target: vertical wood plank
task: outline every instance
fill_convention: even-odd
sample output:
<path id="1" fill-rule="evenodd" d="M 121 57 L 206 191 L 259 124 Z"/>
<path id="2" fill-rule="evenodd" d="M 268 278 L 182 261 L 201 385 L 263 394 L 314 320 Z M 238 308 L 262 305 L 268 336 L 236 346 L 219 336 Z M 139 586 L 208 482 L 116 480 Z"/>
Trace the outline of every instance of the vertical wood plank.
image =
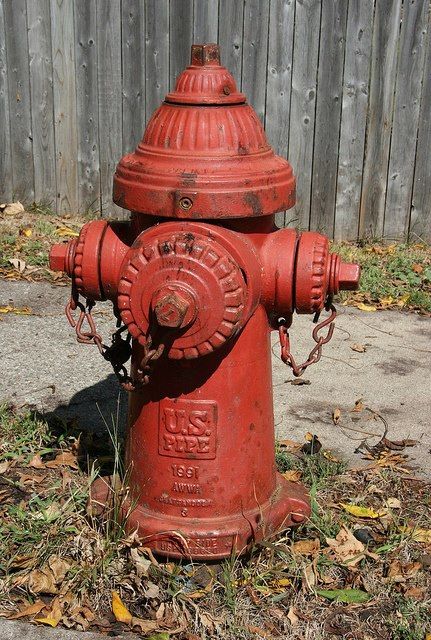
<path id="1" fill-rule="evenodd" d="M 253 107 L 264 125 L 265 119 L 266 87 L 266 78 L 268 43 L 269 9 L 269 2 L 257 0 L 245 0 L 244 11 L 243 61 L 242 74 L 242 90 L 246 95 L 249 102 Z"/>
<path id="2" fill-rule="evenodd" d="M 220 0 L 219 9 L 219 20 L 220 24 L 218 40 L 221 48 L 221 63 L 231 72 L 235 79 L 238 87 L 241 87 L 242 68 L 243 30 L 244 8 L 243 0 Z"/>
<path id="3" fill-rule="evenodd" d="M 27 0 L 28 44 L 30 79 L 34 177 L 34 198 L 37 203 L 41 201 L 51 206 L 55 206 L 56 192 L 55 150 L 53 112 L 53 89 L 50 11 L 49 0 Z"/>
<path id="4" fill-rule="evenodd" d="M 330 2 L 322 2 L 318 80 L 313 166 L 312 179 L 312 193 L 310 219 L 311 227 L 332 237 L 334 224 L 340 126 L 341 122 L 341 111 L 344 62 L 344 49 L 346 33 L 347 11 L 348 4 L 343 0 L 334 0 Z"/>
<path id="5" fill-rule="evenodd" d="M 173 88 L 177 77 L 190 62 L 190 54 L 193 36 L 193 0 L 170 0 L 170 65 L 170 87 Z"/>
<path id="6" fill-rule="evenodd" d="M 418 0 L 410 0 L 404 3 L 400 38 L 393 121 L 386 198 L 384 226 L 383 233 L 386 238 L 399 239 L 406 237 L 409 226 L 418 123 L 422 83 L 421 71 L 423 67 L 427 20 L 429 11 L 429 3 Z"/>
<path id="7" fill-rule="evenodd" d="M 293 35 L 295 3 L 291 0 L 271 0 L 270 12 L 268 58 L 268 69 L 267 78 L 265 130 L 269 141 L 279 155 L 287 157 L 289 141 L 289 127 L 292 61 L 293 53 Z"/>
<path id="8" fill-rule="evenodd" d="M 97 82 L 98 78 L 97 40 L 96 7 L 95 3 L 87 0 L 75 0 L 74 10 L 75 28 L 75 49 L 77 112 L 78 149 L 77 161 L 78 179 L 78 206 L 80 212 L 100 211 L 100 176 L 98 131 L 99 127 L 98 100 Z"/>
<path id="9" fill-rule="evenodd" d="M 417 141 L 417 147 L 415 161 L 415 170 L 409 236 L 410 240 L 422 239 L 431 242 L 431 114 L 431 12 L 428 18 L 426 52 L 423 71 L 423 82 Z"/>
<path id="10" fill-rule="evenodd" d="M 11 160 L 10 128 L 9 113 L 9 102 L 7 76 L 7 63 L 5 39 L 5 28 L 4 19 L 3 0 L 0 0 L 0 120 L 1 124 L 0 129 L 0 203 L 9 202 L 12 200 L 12 183 Z"/>
<path id="11" fill-rule="evenodd" d="M 318 55 L 320 16 L 321 4 L 320 0 L 304 0 L 296 3 L 292 81 L 289 146 L 289 158 L 297 179 L 297 202 L 294 209 L 294 214 L 299 228 L 309 229 L 311 193 L 311 182 L 313 155 L 314 132 Z"/>
<path id="12" fill-rule="evenodd" d="M 218 34 L 219 4 L 218 0 L 194 0 L 194 17 L 193 24 L 194 28 L 193 35 L 193 42 L 197 44 L 212 43 L 218 43 Z"/>
<path id="13" fill-rule="evenodd" d="M 144 0 L 122 0 L 122 89 L 123 103 L 122 107 L 123 127 L 123 153 L 130 152 L 135 149 L 143 134 L 145 123 L 145 6 Z"/>
<path id="14" fill-rule="evenodd" d="M 396 70 L 400 20 L 401 0 L 380 0 L 376 4 L 374 21 L 372 51 L 370 89 L 363 183 L 360 212 L 360 236 L 381 236 L 383 232 L 386 187 L 393 108 L 394 87 Z"/>
<path id="15" fill-rule="evenodd" d="M 76 105 L 74 30 L 73 4 L 65 0 L 51 0 L 51 23 L 52 45 L 54 109 L 55 142 L 56 152 L 56 169 L 57 209 L 58 213 L 76 212 L 78 208 L 77 140 L 76 113 Z"/>
<path id="16" fill-rule="evenodd" d="M 367 115 L 369 74 L 374 6 L 374 0 L 354 0 L 349 2 L 347 25 L 340 138 L 334 236 L 336 240 L 352 240 L 357 239 L 365 142 L 366 119 Z"/>
<path id="17" fill-rule="evenodd" d="M 4 3 L 5 30 L 8 71 L 8 85 L 11 149 L 13 197 L 27 203 L 34 201 L 34 181 L 30 91 L 27 29 L 26 0 L 14 0 L 14 2 L 8 1 Z"/>
<path id="18" fill-rule="evenodd" d="M 292 63 L 293 55 L 293 39 L 295 4 L 293 0 L 270 0 L 268 56 L 266 86 L 266 102 L 265 129 L 269 142 L 278 154 L 287 159 L 288 152 Z M 276 215 L 276 222 L 279 227 L 285 226 L 285 212 L 281 212 Z"/>
<path id="19" fill-rule="evenodd" d="M 147 0 L 146 5 L 146 80 L 145 84 L 146 90 L 146 120 L 148 121 L 152 114 L 162 101 L 169 90 L 169 0 Z"/>
<path id="20" fill-rule="evenodd" d="M 121 45 L 121 2 L 106 2 L 106 0 L 97 0 L 97 38 L 98 62 L 99 127 L 100 168 L 101 184 L 101 209 L 103 215 L 121 218 L 128 214 L 112 202 L 112 181 L 116 166 L 122 155 L 122 110 Z"/>

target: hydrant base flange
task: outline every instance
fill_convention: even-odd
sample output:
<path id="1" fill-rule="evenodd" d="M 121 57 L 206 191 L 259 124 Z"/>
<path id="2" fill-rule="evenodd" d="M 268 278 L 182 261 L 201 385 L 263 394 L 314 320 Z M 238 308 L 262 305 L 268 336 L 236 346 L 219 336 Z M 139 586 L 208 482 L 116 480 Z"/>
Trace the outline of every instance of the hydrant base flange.
<path id="1" fill-rule="evenodd" d="M 159 555 L 175 558 L 191 557 L 195 560 L 218 560 L 228 557 L 233 553 L 243 553 L 252 547 L 254 543 L 270 538 L 277 533 L 304 522 L 310 515 L 309 495 L 303 485 L 289 481 L 277 474 L 276 488 L 268 501 L 252 510 L 231 517 L 197 518 L 186 521 L 182 518 L 170 517 L 148 509 L 140 505 L 130 511 L 130 503 L 126 499 L 121 507 L 122 513 L 128 532 L 136 531 L 142 543 Z M 98 511 L 102 511 L 105 505 L 109 509 L 112 493 L 110 483 L 100 478 L 93 483 L 91 491 L 91 501 Z"/>

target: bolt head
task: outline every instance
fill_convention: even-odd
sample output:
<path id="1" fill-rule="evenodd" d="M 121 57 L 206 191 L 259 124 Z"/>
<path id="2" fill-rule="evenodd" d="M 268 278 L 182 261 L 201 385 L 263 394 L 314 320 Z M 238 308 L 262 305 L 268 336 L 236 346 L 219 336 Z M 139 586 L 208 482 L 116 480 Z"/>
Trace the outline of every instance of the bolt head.
<path id="1" fill-rule="evenodd" d="M 160 326 L 172 328 L 179 328 L 188 324 L 186 316 L 190 317 L 190 308 L 194 303 L 191 297 L 187 292 L 176 289 L 170 290 L 166 288 L 156 294 L 152 302 L 152 307 L 157 321 Z"/>
<path id="2" fill-rule="evenodd" d="M 216 66 L 220 65 L 220 50 L 219 45 L 212 43 L 208 44 L 196 44 L 192 45 L 191 54 L 191 64 L 197 66 L 206 66 L 210 65 L 212 66 Z"/>

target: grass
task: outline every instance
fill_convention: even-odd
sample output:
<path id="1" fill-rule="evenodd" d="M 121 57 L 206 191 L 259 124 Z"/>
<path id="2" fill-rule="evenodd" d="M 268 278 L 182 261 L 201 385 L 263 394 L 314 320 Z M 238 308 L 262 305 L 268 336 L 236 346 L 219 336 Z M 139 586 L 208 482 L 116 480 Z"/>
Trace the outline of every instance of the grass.
<path id="1" fill-rule="evenodd" d="M 362 273 L 359 291 L 354 293 L 348 292 L 342 292 L 340 296 L 342 301 L 351 304 L 364 303 L 381 309 L 390 308 L 403 308 L 427 313 L 431 313 L 431 249 L 429 245 L 422 243 L 405 244 L 401 243 L 387 245 L 377 242 L 364 242 L 356 245 L 347 243 L 333 244 L 332 251 L 339 253 L 344 260 L 359 263 L 362 267 Z"/>
<path id="2" fill-rule="evenodd" d="M 342 637 L 364 640 L 373 636 L 382 640 L 422 640 L 431 630 L 431 576 L 425 560 L 431 544 L 415 539 L 415 528 L 431 533 L 431 511 L 427 484 L 369 461 L 368 469 L 353 471 L 324 449 L 309 455 L 281 444 L 277 446 L 276 461 L 281 473 L 298 475 L 311 491 L 312 517 L 292 534 L 282 534 L 255 546 L 245 558 L 234 555 L 220 563 L 163 562 L 154 558 L 135 536 L 127 534 L 114 512 L 96 517 L 88 508 L 89 486 L 96 476 L 97 458 L 110 459 L 109 472 L 122 473 L 116 417 L 106 422 L 112 444 L 100 446 L 108 438 L 74 431 L 59 421 L 48 424 L 41 416 L 4 406 L 0 410 L 0 615 L 10 616 L 30 606 L 42 607 L 41 613 L 27 616 L 30 620 L 41 617 L 70 628 L 115 632 L 119 629 L 111 608 L 111 590 L 117 591 L 133 619 L 130 625 L 119 625 L 123 630 L 130 627 L 153 639 L 171 637 L 181 640 L 285 638 L 323 640 Z M 332 552 L 327 539 L 335 539 L 344 530 L 351 532 L 367 529 L 371 540 L 365 545 L 362 559 L 352 566 Z M 333 602 L 318 594 L 322 588 L 332 594 L 334 589 L 359 591 L 367 601 L 361 605 Z M 378 519 L 356 517 L 342 509 L 341 504 L 357 504 L 383 512 Z M 386 507 L 388 498 L 400 500 L 394 509 Z M 125 490 L 123 482 L 117 496 Z"/>
<path id="3" fill-rule="evenodd" d="M 95 215 L 90 214 L 86 215 L 64 215 L 60 217 L 55 214 L 47 204 L 35 203 L 24 211 L 19 210 L 11 213 L 0 212 L 0 276 L 12 279 L 48 280 L 57 282 L 62 279 L 61 274 L 51 272 L 48 267 L 48 257 L 50 248 L 53 244 L 77 235 L 82 225 Z M 19 264 L 13 264 L 10 260 L 18 260 Z"/>

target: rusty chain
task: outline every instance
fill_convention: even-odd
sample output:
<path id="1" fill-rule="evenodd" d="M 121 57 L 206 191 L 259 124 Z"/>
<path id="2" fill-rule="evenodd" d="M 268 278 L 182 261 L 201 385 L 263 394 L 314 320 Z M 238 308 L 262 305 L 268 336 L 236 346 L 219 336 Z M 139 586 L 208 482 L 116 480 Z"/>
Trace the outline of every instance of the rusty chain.
<path id="1" fill-rule="evenodd" d="M 284 318 L 280 318 L 278 322 L 279 330 L 279 336 L 281 348 L 281 360 L 290 367 L 295 377 L 300 377 L 309 366 L 318 362 L 321 358 L 323 345 L 327 343 L 331 340 L 335 327 L 334 323 L 337 313 L 331 299 L 328 299 L 324 307 L 330 314 L 326 319 L 318 323 L 320 312 L 316 313 L 312 321 L 317 325 L 313 328 L 312 337 L 316 344 L 311 351 L 306 361 L 299 365 L 296 362 L 290 350 L 289 326 Z M 319 336 L 319 332 L 329 324 L 329 327 L 326 336 Z"/>
<path id="2" fill-rule="evenodd" d="M 155 326 L 150 327 L 146 342 L 143 347 L 144 353 L 136 372 L 136 377 L 132 377 L 127 371 L 125 365 L 132 353 L 130 333 L 123 339 L 122 334 L 127 331 L 127 327 L 121 324 L 121 317 L 113 309 L 117 319 L 117 330 L 112 334 L 110 346 L 104 344 L 100 335 L 97 331 L 92 311 L 95 305 L 95 301 L 87 298 L 84 303 L 79 300 L 79 292 L 72 286 L 72 295 L 66 307 L 65 312 L 70 325 L 75 329 L 77 341 L 83 344 L 95 344 L 103 357 L 110 363 L 121 386 L 127 391 L 135 391 L 148 384 L 155 363 L 161 356 L 165 349 L 165 345 L 161 340 L 156 348 L 154 345 Z M 73 313 L 76 309 L 80 309 L 77 319 L 74 318 Z M 90 330 L 83 330 L 86 322 Z"/>

